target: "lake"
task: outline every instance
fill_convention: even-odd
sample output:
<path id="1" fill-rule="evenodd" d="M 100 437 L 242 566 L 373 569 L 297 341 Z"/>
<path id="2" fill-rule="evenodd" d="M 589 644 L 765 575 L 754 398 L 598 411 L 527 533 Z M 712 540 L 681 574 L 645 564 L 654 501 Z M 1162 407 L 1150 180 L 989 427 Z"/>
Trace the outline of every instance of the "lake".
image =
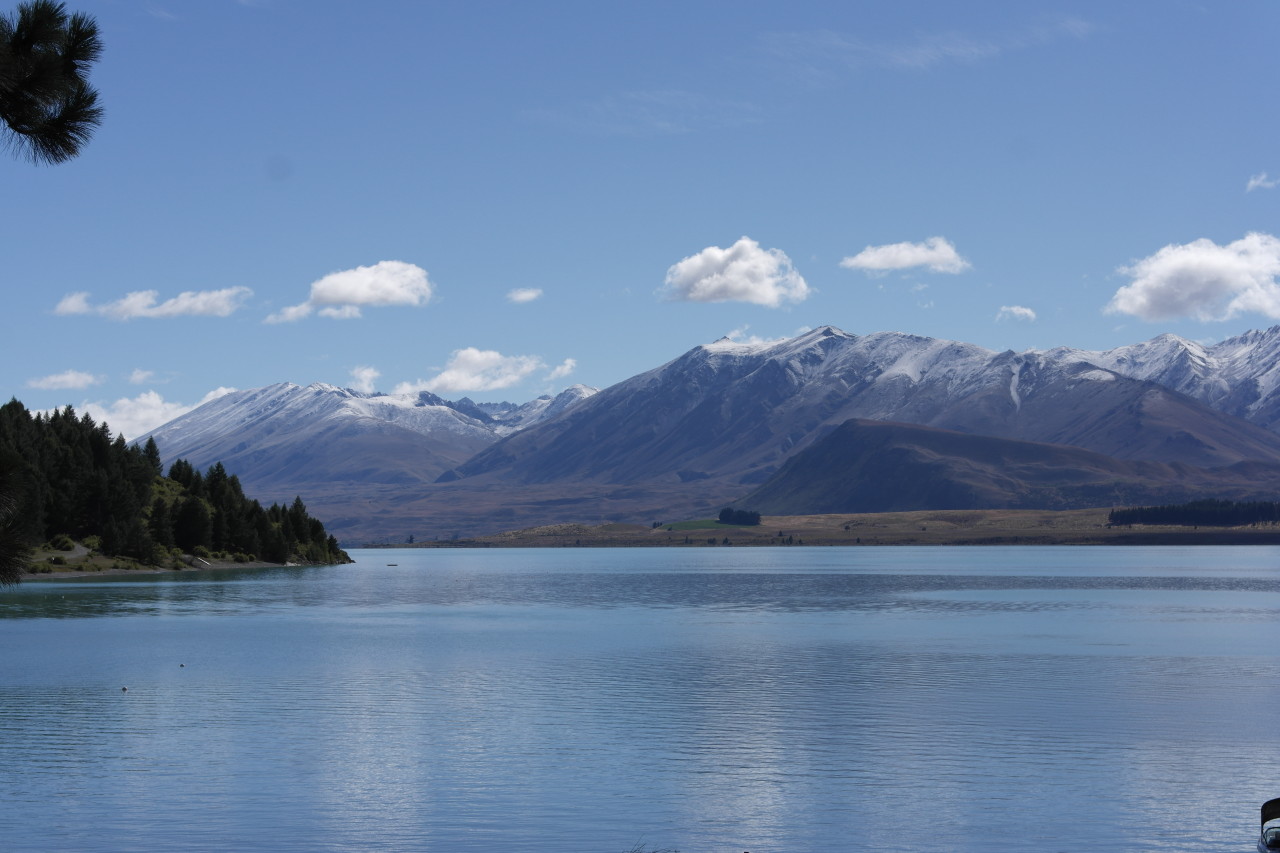
<path id="1" fill-rule="evenodd" d="M 345 566 L 27 582 L 0 595 L 0 835 L 6 850 L 567 851 L 622 853 L 633 848 L 764 853 L 816 851 L 1252 851 L 1259 805 L 1280 788 L 1280 548 L 709 548 L 686 549 L 362 550 Z"/>

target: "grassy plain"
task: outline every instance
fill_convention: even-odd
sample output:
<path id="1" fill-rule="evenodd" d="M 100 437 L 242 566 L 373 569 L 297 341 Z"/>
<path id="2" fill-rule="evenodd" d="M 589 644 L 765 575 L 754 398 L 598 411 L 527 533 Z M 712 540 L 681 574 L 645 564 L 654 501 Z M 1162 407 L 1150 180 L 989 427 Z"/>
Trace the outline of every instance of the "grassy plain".
<path id="1" fill-rule="evenodd" d="M 1108 526 L 1108 508 L 1067 511 L 1004 510 L 962 510 L 798 516 L 764 516 L 759 526 L 725 525 L 711 519 L 681 521 L 657 526 L 620 523 L 596 525 L 574 524 L 549 525 L 466 539 L 415 543 L 419 547 L 724 547 L 726 537 L 730 546 L 980 545 L 1113 545 L 1280 544 L 1280 528 L 1271 526 L 1232 528 L 1198 528 L 1140 525 L 1116 527 Z"/>

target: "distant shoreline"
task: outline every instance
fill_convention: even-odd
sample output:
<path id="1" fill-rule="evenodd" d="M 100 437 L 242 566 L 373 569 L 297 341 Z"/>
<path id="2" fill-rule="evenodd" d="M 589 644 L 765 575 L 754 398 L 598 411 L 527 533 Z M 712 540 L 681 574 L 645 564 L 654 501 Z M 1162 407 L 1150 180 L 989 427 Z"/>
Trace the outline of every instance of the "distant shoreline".
<path id="1" fill-rule="evenodd" d="M 1192 546 L 1197 545 L 1280 545 L 1280 526 L 1226 528 L 1140 525 L 1112 527 L 1108 523 L 1109 508 L 1065 511 L 1014 510 L 953 510 L 801 516 L 764 516 L 759 526 L 725 525 L 710 521 L 649 525 L 621 523 L 549 525 L 476 537 L 408 543 L 367 543 L 361 548 L 675 547 L 921 546 L 1074 545 Z"/>

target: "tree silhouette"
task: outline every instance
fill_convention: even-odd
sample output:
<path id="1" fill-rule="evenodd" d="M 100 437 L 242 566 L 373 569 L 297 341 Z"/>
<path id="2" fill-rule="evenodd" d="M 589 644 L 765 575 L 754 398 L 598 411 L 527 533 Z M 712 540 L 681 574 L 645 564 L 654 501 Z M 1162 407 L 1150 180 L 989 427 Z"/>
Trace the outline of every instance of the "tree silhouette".
<path id="1" fill-rule="evenodd" d="M 11 453 L 0 453 L 0 585 L 10 585 L 18 583 L 27 566 L 30 549 L 22 527 L 22 520 L 18 514 L 20 495 L 21 460 Z"/>
<path id="2" fill-rule="evenodd" d="M 721 510 L 718 519 L 719 523 L 747 526 L 759 525 L 761 521 L 761 517 L 760 512 L 744 510 L 738 510 L 731 507 L 727 507 Z"/>
<path id="3" fill-rule="evenodd" d="M 102 48 L 95 19 L 83 13 L 67 14 L 64 4 L 47 0 L 33 0 L 19 4 L 15 15 L 0 15 L 0 117 L 7 129 L 8 142 L 35 163 L 57 164 L 74 158 L 102 120 L 103 110 L 98 105 L 98 93 L 86 83 L 87 68 L 100 57 Z"/>

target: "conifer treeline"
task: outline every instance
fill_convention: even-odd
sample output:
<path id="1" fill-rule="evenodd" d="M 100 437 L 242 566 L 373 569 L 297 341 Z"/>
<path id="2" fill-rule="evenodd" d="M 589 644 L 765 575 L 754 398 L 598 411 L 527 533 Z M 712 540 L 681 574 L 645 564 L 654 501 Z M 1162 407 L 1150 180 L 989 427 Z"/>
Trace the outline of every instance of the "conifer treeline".
<path id="1" fill-rule="evenodd" d="M 1269 501 L 1244 502 L 1210 499 L 1182 504 L 1114 509 L 1109 516 L 1110 523 L 1115 525 L 1148 524 L 1194 526 L 1238 526 L 1262 523 L 1280 523 L 1280 504 Z"/>
<path id="2" fill-rule="evenodd" d="M 723 524 L 729 524 L 747 526 L 759 525 L 761 522 L 761 514 L 755 511 L 741 510 L 730 507 L 726 507 L 719 512 L 718 521 Z"/>
<path id="3" fill-rule="evenodd" d="M 238 479 L 217 462 L 203 474 L 184 460 L 174 461 L 167 478 L 162 475 L 160 454 L 153 440 L 140 448 L 112 435 L 107 424 L 98 424 L 87 414 L 78 417 L 70 406 L 47 415 L 32 414 L 16 399 L 0 407 L 0 449 L 15 475 L 16 523 L 21 536 L 34 546 L 64 533 L 78 540 L 97 535 L 102 553 L 157 564 L 166 563 L 173 548 L 192 554 L 199 548 L 270 562 L 334 563 L 348 559 L 333 536 L 327 535 L 321 522 L 309 516 L 300 497 L 287 507 L 276 505 L 264 509 L 258 501 L 245 497 Z"/>

